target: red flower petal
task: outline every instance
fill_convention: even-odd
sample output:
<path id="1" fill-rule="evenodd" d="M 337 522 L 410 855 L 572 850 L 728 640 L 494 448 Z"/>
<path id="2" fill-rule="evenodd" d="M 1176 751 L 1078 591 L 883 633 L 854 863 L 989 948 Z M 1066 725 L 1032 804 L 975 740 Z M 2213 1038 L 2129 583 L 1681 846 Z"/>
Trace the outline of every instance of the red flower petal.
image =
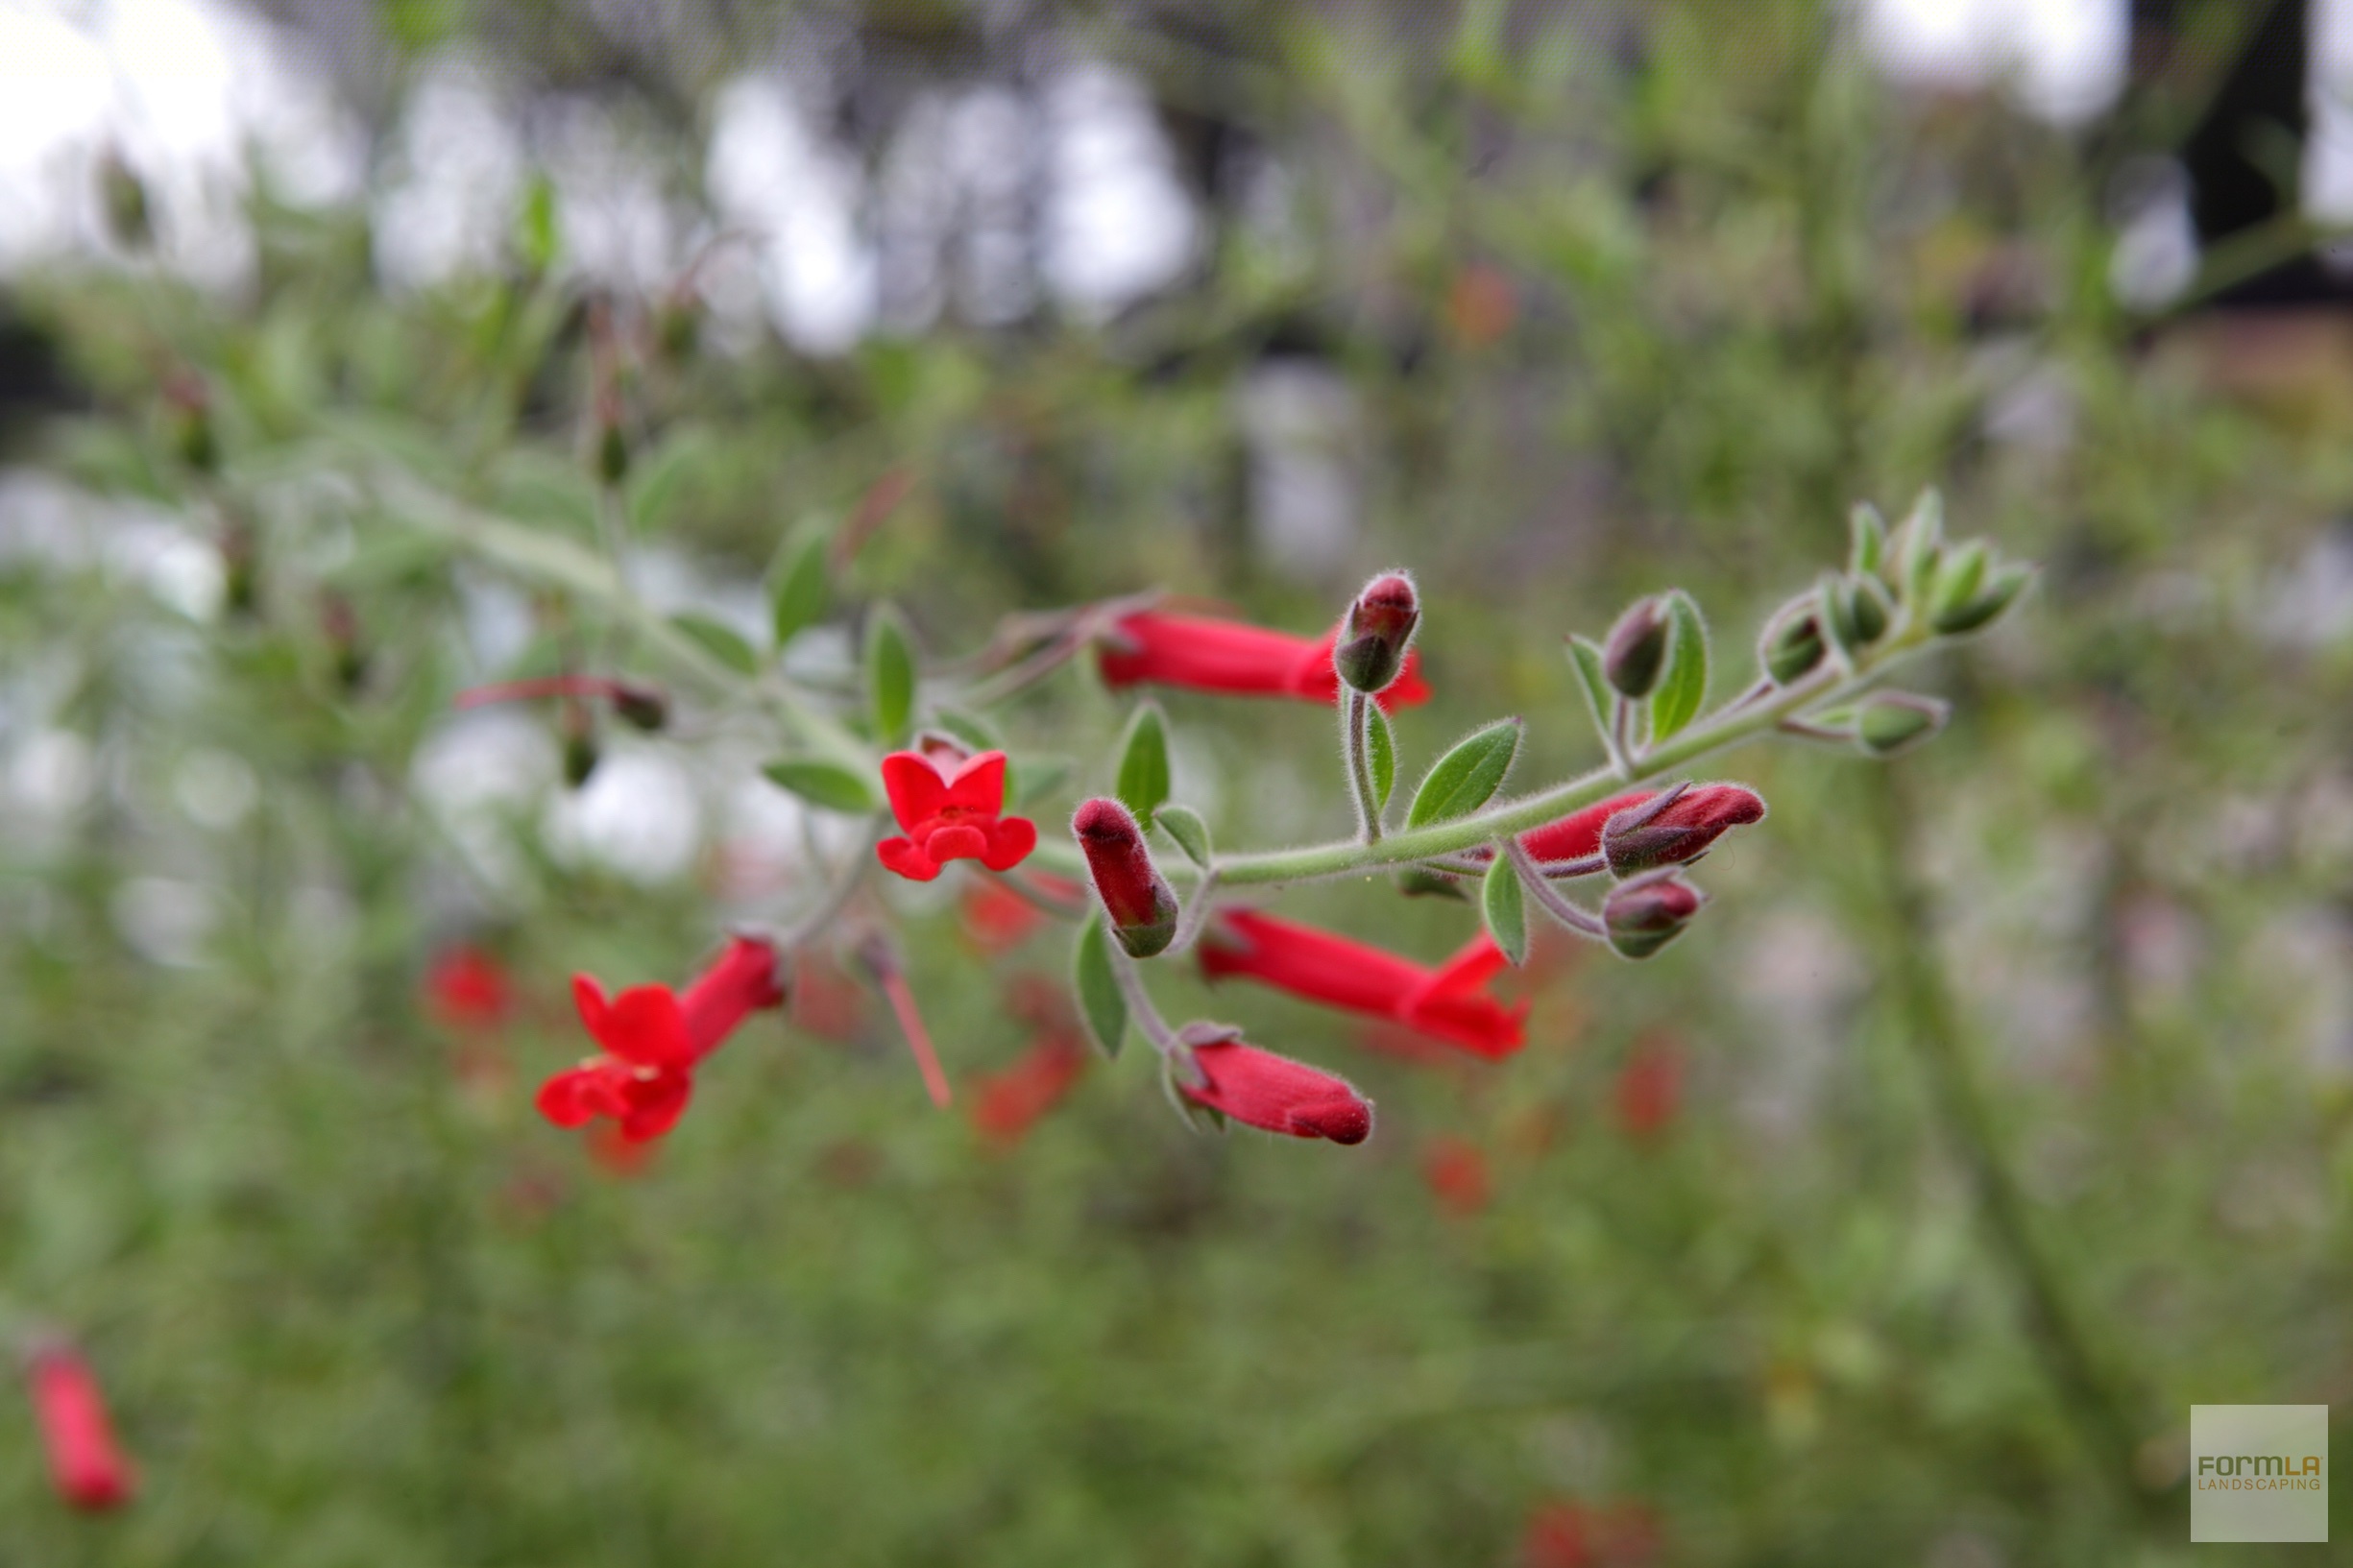
<path id="1" fill-rule="evenodd" d="M 901 751 L 885 756 L 881 764 L 881 773 L 893 812 L 901 829 L 911 832 L 920 824 L 937 814 L 947 800 L 947 784 L 933 762 L 918 752 Z"/>
<path id="2" fill-rule="evenodd" d="M 598 1108 L 594 1069 L 586 1065 L 566 1070 L 553 1075 L 543 1085 L 535 1098 L 535 1106 L 545 1118 L 558 1127 L 571 1129 L 584 1125 L 598 1114 Z"/>
<path id="3" fill-rule="evenodd" d="M 1221 1042 L 1197 1048 L 1193 1056 L 1209 1082 L 1204 1088 L 1182 1087 L 1187 1096 L 1250 1126 L 1299 1137 L 1322 1137 L 1346 1146 L 1362 1142 L 1372 1130 L 1372 1106 L 1341 1077 L 1246 1044 Z"/>
<path id="4" fill-rule="evenodd" d="M 1033 822 L 1027 818 L 1009 817 L 1000 820 L 990 837 L 987 849 L 981 857 L 984 866 L 993 871 L 1002 872 L 1010 870 L 1030 855 L 1037 843 L 1037 832 Z"/>
<path id="5" fill-rule="evenodd" d="M 909 838 L 896 836 L 881 840 L 876 847 L 877 858 L 887 869 L 909 880 L 927 882 L 936 879 L 940 870 L 939 864 Z"/>
<path id="6" fill-rule="evenodd" d="M 631 1105 L 620 1121 L 620 1135 L 629 1142 L 642 1143 L 658 1138 L 670 1131 L 685 1110 L 691 1091 L 691 1075 L 683 1072 L 666 1072 L 637 1081 L 626 1094 Z"/>
<path id="7" fill-rule="evenodd" d="M 770 942 L 754 937 L 733 936 L 719 957 L 690 986 L 680 1002 L 692 1056 L 698 1059 L 713 1050 L 738 1026 L 749 1012 L 780 1005 L 786 998 L 776 979 L 776 951 Z"/>
<path id="8" fill-rule="evenodd" d="M 990 751 L 974 756 L 965 760 L 946 782 L 944 806 L 995 815 L 1003 807 L 1007 760 L 1003 751 Z"/>
<path id="9" fill-rule="evenodd" d="M 979 859 L 988 852 L 989 834 L 982 828 L 968 824 L 954 824 L 935 829 L 924 839 L 924 852 L 934 860 L 941 864 L 959 858 Z"/>
<path id="10" fill-rule="evenodd" d="M 642 985 L 625 990 L 614 999 L 597 1024 L 591 1024 L 591 1033 L 609 1053 L 626 1063 L 659 1069 L 684 1067 L 692 1061 L 694 1054 L 679 1001 L 667 985 Z"/>
<path id="11" fill-rule="evenodd" d="M 1603 826 L 1614 812 L 1650 801 L 1654 791 L 1637 790 L 1597 803 L 1521 834 L 1522 847 L 1539 862 L 1579 859 L 1598 852 Z"/>

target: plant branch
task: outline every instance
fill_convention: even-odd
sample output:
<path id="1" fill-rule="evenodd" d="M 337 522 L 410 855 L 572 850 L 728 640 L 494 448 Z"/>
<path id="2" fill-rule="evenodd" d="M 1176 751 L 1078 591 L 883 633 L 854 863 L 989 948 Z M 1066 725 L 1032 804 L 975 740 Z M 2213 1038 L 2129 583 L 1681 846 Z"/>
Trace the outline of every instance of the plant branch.
<path id="1" fill-rule="evenodd" d="M 1371 700 L 1364 692 L 1349 688 L 1340 708 L 1346 767 L 1352 799 L 1358 815 L 1360 839 L 1367 844 L 1378 843 L 1383 834 L 1380 802 L 1371 774 L 1369 748 Z"/>

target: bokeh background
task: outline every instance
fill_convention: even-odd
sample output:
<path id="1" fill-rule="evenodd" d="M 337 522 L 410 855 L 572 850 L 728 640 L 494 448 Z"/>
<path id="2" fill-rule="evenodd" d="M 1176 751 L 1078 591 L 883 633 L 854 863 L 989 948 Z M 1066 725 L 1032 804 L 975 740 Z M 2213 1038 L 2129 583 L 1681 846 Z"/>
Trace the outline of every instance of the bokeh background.
<path id="1" fill-rule="evenodd" d="M 78 1518 L 48 1495 L 31 1416 L 0 1413 L 0 1562 L 49 1564 L 2007 1564 L 2186 1561 L 2191 1403 L 2353 1401 L 2353 328 L 2332 233 L 2353 209 L 2353 7 L 2341 0 L 1469 0 L 1468 4 L 629 0 L 14 0 L 0 11 L 0 1315 L 77 1334 L 108 1387 L 144 1490 L 123 1513 Z M 1958 705 L 1940 741 L 1885 768 L 1826 751 L 1759 747 L 1725 763 L 1774 807 L 1702 868 L 1716 903 L 1654 963 L 1540 951 L 1529 1049 L 1501 1066 L 1425 1052 L 1278 996 L 1155 975 L 1165 1001 L 1354 1076 L 1382 1107 L 1363 1148 L 1188 1132 L 1131 1049 L 1012 1143 L 930 1109 L 879 1001 L 838 972 L 730 1047 L 650 1167 L 615 1172 L 530 1113 L 532 1086 L 582 1051 L 565 978 L 682 979 L 726 920 L 791 908 L 831 832 L 758 776 L 770 738 L 691 710 L 660 738 L 608 727 L 579 788 L 546 709 L 452 710 L 460 687 L 544 667 L 575 632 L 570 605 L 409 529 L 339 477 L 364 471 L 552 535 L 594 540 L 601 425 L 620 430 L 630 577 L 648 601 L 755 629 L 780 541 L 865 507 L 849 596 L 894 598 L 938 657 L 977 647 L 1000 615 L 1160 586 L 1313 633 L 1372 568 L 1418 569 L 1433 703 L 1398 719 L 1409 773 L 1473 721 L 1528 715 L 1527 781 L 1592 760 L 1559 640 L 1673 583 L 1700 596 L 1725 656 L 1843 552 L 1848 504 L 1942 487 L 1954 526 L 2044 566 L 2021 613 L 1917 680 Z M 1232 845 L 1323 836 L 1347 819 L 1322 714 L 1176 694 L 1176 787 Z M 1020 977 L 1064 973 L 1064 938 L 995 941 L 942 885 L 890 890 L 927 1015 L 966 1089 L 1030 1045 Z M 1079 670 L 1001 714 L 1021 754 L 1070 761 L 1040 821 L 1105 784 L 1124 705 Z M 1373 883 L 1294 892 L 1282 910 L 1434 959 L 1473 917 Z M 427 973 L 457 943 L 493 954 L 516 995 L 493 1025 L 437 1015 Z M 794 645 L 817 687 L 851 667 L 847 619 Z"/>

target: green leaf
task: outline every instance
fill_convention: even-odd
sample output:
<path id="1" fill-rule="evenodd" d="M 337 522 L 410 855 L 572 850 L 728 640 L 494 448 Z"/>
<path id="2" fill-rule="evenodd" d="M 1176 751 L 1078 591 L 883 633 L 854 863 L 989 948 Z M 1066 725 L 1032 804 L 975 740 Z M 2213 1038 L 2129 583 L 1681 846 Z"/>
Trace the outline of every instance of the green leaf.
<path id="1" fill-rule="evenodd" d="M 1529 945 L 1522 887 L 1519 875 L 1510 856 L 1499 849 L 1484 879 L 1481 894 L 1481 911 L 1486 928 L 1495 943 L 1516 967 L 1524 962 Z"/>
<path id="2" fill-rule="evenodd" d="M 762 771 L 772 783 L 819 808 L 847 814 L 865 814 L 878 808 L 872 785 L 862 774 L 838 763 L 815 759 L 785 758 L 766 763 Z"/>
<path id="3" fill-rule="evenodd" d="M 782 649 L 796 634 L 820 620 L 827 611 L 830 595 L 825 539 L 813 528 L 788 546 L 773 573 L 769 594 L 772 628 L 776 645 Z"/>
<path id="4" fill-rule="evenodd" d="M 1114 971 L 1106 928 L 1100 912 L 1091 910 L 1081 926 L 1074 954 L 1074 989 L 1089 1034 L 1106 1058 L 1115 1059 L 1122 1049 L 1128 1012 Z"/>
<path id="5" fill-rule="evenodd" d="M 1687 593 L 1678 590 L 1668 594 L 1669 646 L 1664 668 L 1650 700 L 1650 739 L 1654 744 L 1683 730 L 1697 716 L 1706 696 L 1709 669 L 1708 636 L 1703 616 Z"/>
<path id="6" fill-rule="evenodd" d="M 1408 812 L 1408 829 L 1463 816 L 1483 807 L 1501 786 L 1515 760 L 1523 729 L 1518 718 L 1509 718 L 1485 727 L 1459 742 L 1434 764 L 1419 787 Z"/>
<path id="7" fill-rule="evenodd" d="M 633 532 L 641 535 L 661 533 L 669 522 L 671 511 L 688 479 L 707 463 L 712 444 L 708 435 L 693 425 L 675 427 L 654 452 L 631 473 L 627 501 Z"/>
<path id="8" fill-rule="evenodd" d="M 1885 554 L 1887 540 L 1886 524 L 1878 509 L 1869 502 L 1859 502 L 1851 511 L 1851 538 L 1850 571 L 1856 575 L 1871 575 L 1879 571 Z"/>
<path id="9" fill-rule="evenodd" d="M 558 248 L 557 195 L 554 183 L 545 173 L 535 174 L 526 187 L 522 204 L 517 215 L 515 236 L 520 256 L 531 274 L 545 274 L 555 260 Z"/>
<path id="10" fill-rule="evenodd" d="M 1613 757 L 1615 753 L 1613 719 L 1617 696 L 1607 681 L 1602 650 L 1589 639 L 1573 635 L 1566 639 L 1569 658 L 1596 731 Z"/>
<path id="11" fill-rule="evenodd" d="M 756 675 L 762 660 L 750 643 L 730 626 L 701 612 L 687 611 L 671 615 L 670 624 L 720 663 L 741 674 Z"/>
<path id="12" fill-rule="evenodd" d="M 1115 794 L 1136 816 L 1140 825 L 1150 828 L 1153 813 L 1168 798 L 1170 787 L 1166 721 L 1158 706 L 1149 701 L 1140 705 L 1132 715 L 1123 740 Z"/>
<path id="13" fill-rule="evenodd" d="M 896 744 L 905 736 L 912 714 L 915 690 L 914 659 L 908 632 L 894 610 L 886 604 L 878 606 L 868 621 L 865 654 L 866 682 L 877 737 L 886 744 Z"/>
<path id="14" fill-rule="evenodd" d="M 1395 755 L 1394 739 L 1386 716 L 1376 704 L 1368 704 L 1367 714 L 1368 759 L 1377 809 L 1386 807 L 1393 793 L 1395 772 Z"/>
<path id="15" fill-rule="evenodd" d="M 1212 862 L 1211 836 L 1205 823 L 1198 813 L 1185 806 L 1163 804 L 1155 814 L 1156 824 L 1195 865 L 1207 869 Z"/>

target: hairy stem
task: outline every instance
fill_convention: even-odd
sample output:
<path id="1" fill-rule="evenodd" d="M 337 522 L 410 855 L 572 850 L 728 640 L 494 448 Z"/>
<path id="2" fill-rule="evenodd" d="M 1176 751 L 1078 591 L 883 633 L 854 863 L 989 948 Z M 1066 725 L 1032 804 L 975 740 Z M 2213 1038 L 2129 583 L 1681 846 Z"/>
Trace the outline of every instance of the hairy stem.
<path id="1" fill-rule="evenodd" d="M 1364 692 L 1350 688 L 1341 708 L 1341 721 L 1346 774 L 1358 818 L 1360 840 L 1367 844 L 1378 843 L 1382 836 L 1381 807 L 1371 772 L 1369 737 L 1371 700 Z"/>
<path id="2" fill-rule="evenodd" d="M 1529 854 L 1516 837 L 1502 840 L 1503 852 L 1508 855 L 1527 895 L 1565 929 L 1578 935 L 1596 941 L 1607 941 L 1607 928 L 1599 917 L 1568 899 L 1552 886 Z"/>

